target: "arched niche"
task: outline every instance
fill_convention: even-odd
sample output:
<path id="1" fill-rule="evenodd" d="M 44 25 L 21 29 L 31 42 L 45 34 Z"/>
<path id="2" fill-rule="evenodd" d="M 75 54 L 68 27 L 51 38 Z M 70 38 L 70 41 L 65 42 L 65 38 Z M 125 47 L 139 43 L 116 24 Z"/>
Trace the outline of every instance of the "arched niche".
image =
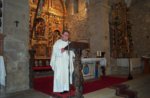
<path id="1" fill-rule="evenodd" d="M 46 26 L 44 19 L 42 18 L 37 18 L 36 21 L 35 25 L 36 24 L 34 35 L 36 38 L 43 37 L 45 36 L 45 24 Z"/>

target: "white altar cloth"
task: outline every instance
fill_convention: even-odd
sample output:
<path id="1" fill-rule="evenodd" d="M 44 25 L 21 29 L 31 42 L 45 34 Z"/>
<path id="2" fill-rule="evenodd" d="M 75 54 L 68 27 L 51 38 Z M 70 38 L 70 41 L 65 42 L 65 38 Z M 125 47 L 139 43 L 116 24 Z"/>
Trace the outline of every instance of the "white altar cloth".
<path id="1" fill-rule="evenodd" d="M 3 56 L 0 56 L 0 85 L 5 86 L 5 82 L 6 72 L 4 62 Z"/>
<path id="2" fill-rule="evenodd" d="M 129 64 L 130 64 L 130 70 L 132 71 L 134 68 L 142 67 L 142 64 L 141 64 L 141 58 L 119 58 L 117 59 L 117 66 L 121 66 L 121 67 L 129 67 Z M 129 60 L 129 59 L 131 59 Z M 130 61 L 130 62 L 129 61 Z"/>
<path id="3" fill-rule="evenodd" d="M 81 61 L 82 63 L 91 62 L 99 62 L 101 58 L 82 58 Z"/>

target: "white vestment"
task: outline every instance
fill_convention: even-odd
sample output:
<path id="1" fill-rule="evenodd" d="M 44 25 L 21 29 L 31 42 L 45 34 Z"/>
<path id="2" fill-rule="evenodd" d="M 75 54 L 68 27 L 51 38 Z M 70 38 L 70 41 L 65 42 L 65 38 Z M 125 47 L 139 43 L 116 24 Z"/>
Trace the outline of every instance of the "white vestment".
<path id="1" fill-rule="evenodd" d="M 68 41 L 64 41 L 60 39 L 56 41 L 53 47 L 53 50 L 50 64 L 54 72 L 54 79 L 53 92 L 58 92 L 69 91 L 69 68 L 70 70 L 70 83 L 72 83 L 72 74 L 74 69 L 73 64 L 73 57 L 75 57 L 75 55 L 73 51 L 72 52 L 71 50 L 69 54 L 71 55 L 68 55 L 68 51 L 64 51 L 62 54 L 61 49 L 67 46 L 68 45 Z M 70 64 L 70 69 L 69 67 Z M 69 61 L 70 59 L 70 63 Z"/>

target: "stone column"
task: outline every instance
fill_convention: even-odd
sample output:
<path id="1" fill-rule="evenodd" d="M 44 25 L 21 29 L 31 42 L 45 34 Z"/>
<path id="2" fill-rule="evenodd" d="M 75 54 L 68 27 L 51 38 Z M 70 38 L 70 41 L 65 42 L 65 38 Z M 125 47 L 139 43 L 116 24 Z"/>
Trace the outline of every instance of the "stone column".
<path id="1" fill-rule="evenodd" d="M 89 26 L 87 30 L 89 32 L 90 40 L 90 51 L 92 56 L 95 57 L 96 57 L 96 51 L 104 51 L 106 53 L 105 56 L 107 60 L 107 64 L 110 65 L 110 48 L 109 31 L 109 15 L 110 7 L 108 3 L 108 0 L 91 0 L 91 1 L 88 7 L 89 11 L 88 9 L 88 26 Z M 108 66 L 106 69 L 106 74 L 111 74 L 111 66 Z"/>
<path id="2" fill-rule="evenodd" d="M 67 11 L 68 15 L 73 15 L 74 13 L 74 11 L 73 0 L 69 0 L 65 1 L 67 2 Z"/>
<path id="3" fill-rule="evenodd" d="M 35 64 L 34 59 L 35 61 L 35 53 L 36 51 L 32 49 L 30 50 L 29 51 L 30 56 L 29 63 L 29 80 L 30 80 L 29 84 L 30 88 L 33 88 L 33 84 L 34 72 L 32 69 L 32 68 Z"/>
<path id="4" fill-rule="evenodd" d="M 0 34 L 0 55 L 3 55 L 3 48 L 4 36 L 1 32 Z"/>
<path id="5" fill-rule="evenodd" d="M 4 10 L 3 17 L 5 18 L 3 22 L 3 31 L 6 36 L 5 38 L 4 49 L 4 56 L 7 74 L 6 79 L 6 92 L 8 93 L 12 93 L 18 91 L 26 90 L 29 89 L 29 55 L 28 51 L 29 47 L 29 5 L 28 0 L 4 0 Z M 17 26 L 16 23 L 16 22 L 18 22 Z"/>
<path id="6" fill-rule="evenodd" d="M 3 49 L 4 37 L 5 37 L 1 32 L 0 35 L 0 56 L 3 55 Z M 0 86 L 0 98 L 4 93 L 5 95 L 5 87 L 1 85 Z"/>

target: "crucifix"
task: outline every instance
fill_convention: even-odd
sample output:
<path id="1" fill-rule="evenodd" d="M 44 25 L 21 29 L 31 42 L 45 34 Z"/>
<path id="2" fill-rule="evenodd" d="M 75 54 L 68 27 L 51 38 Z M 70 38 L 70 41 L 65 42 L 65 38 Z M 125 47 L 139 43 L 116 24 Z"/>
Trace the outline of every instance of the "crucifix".
<path id="1" fill-rule="evenodd" d="M 19 21 L 15 20 L 17 21 L 14 21 L 16 25 L 16 27 L 18 27 Z"/>

